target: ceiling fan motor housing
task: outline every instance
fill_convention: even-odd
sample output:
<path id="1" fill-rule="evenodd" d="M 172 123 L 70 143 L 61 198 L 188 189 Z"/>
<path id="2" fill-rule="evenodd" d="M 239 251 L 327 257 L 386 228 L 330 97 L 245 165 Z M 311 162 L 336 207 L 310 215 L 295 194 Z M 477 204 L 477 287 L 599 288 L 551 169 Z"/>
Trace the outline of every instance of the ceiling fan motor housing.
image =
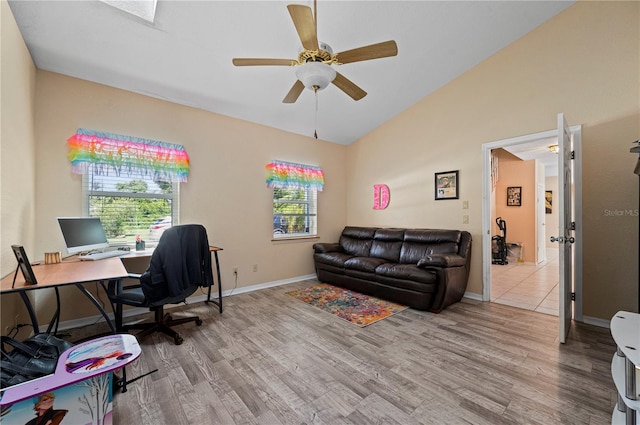
<path id="1" fill-rule="evenodd" d="M 314 62 L 312 61 L 296 67 L 296 77 L 303 83 L 305 87 L 314 90 L 321 90 L 327 87 L 336 77 L 336 71 L 328 64 L 321 62 Z"/>

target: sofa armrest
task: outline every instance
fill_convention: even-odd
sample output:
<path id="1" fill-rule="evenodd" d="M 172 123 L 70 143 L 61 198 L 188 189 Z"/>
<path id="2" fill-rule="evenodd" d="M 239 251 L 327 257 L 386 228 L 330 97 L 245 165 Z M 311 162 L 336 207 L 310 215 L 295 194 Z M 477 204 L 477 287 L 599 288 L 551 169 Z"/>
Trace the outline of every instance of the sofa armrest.
<path id="1" fill-rule="evenodd" d="M 343 250 L 339 243 L 316 243 L 313 246 L 314 252 L 317 253 L 340 252 L 343 252 Z"/>
<path id="2" fill-rule="evenodd" d="M 465 258 L 459 255 L 455 254 L 431 254 L 433 255 L 428 255 L 420 259 L 417 264 L 417 267 L 421 268 L 438 267 L 443 268 L 465 266 L 466 262 Z"/>

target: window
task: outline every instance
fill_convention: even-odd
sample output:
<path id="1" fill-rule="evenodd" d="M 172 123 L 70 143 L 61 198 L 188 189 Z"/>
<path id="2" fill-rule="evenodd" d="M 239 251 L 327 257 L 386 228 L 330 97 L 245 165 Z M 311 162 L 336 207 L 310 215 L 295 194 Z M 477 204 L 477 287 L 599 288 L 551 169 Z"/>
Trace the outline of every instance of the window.
<path id="1" fill-rule="evenodd" d="M 100 175 L 90 172 L 94 167 L 89 167 L 83 178 L 85 214 L 89 216 L 100 217 L 108 239 L 110 243 L 130 243 L 135 241 L 138 235 L 145 241 L 158 241 L 164 230 L 177 223 L 175 219 L 178 215 L 179 184 L 161 181 L 154 181 L 151 176 L 126 176 Z"/>
<path id="2" fill-rule="evenodd" d="M 88 129 L 80 128 L 67 141 L 72 172 L 83 175 L 83 203 L 85 216 L 100 217 L 109 242 L 131 243 L 139 237 L 146 241 L 157 241 L 165 230 L 176 224 L 179 213 L 179 182 L 186 182 L 189 171 L 189 156 L 182 145 Z"/>
<path id="3" fill-rule="evenodd" d="M 314 189 L 289 189 L 273 188 L 273 238 L 280 238 L 312 236 L 317 235 L 317 191 Z"/>
<path id="4" fill-rule="evenodd" d="M 273 239 L 312 236 L 317 236 L 317 192 L 323 190 L 324 182 L 324 174 L 319 167 L 279 161 L 273 161 L 265 166 L 267 173 L 267 187 L 273 188 Z"/>

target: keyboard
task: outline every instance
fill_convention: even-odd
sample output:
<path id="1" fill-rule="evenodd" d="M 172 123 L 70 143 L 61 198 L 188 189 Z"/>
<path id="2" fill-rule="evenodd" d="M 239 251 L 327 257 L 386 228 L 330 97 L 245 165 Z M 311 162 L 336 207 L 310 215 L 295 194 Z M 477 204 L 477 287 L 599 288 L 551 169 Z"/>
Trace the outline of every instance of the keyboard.
<path id="1" fill-rule="evenodd" d="M 112 250 L 110 251 L 98 252 L 79 256 L 78 258 L 81 260 L 101 260 L 106 258 L 117 257 L 123 256 L 129 254 L 129 251 L 121 250 Z"/>

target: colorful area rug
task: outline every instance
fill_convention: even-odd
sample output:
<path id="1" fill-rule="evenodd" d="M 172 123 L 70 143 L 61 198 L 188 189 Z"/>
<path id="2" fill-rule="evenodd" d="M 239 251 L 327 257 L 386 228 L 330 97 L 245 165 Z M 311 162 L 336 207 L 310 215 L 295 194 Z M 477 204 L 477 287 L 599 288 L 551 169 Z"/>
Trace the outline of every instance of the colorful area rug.
<path id="1" fill-rule="evenodd" d="M 400 305 L 348 290 L 326 284 L 320 284 L 311 287 L 289 292 L 287 294 L 306 303 L 331 313 L 341 318 L 359 326 L 364 327 L 402 311 L 409 307 Z"/>

